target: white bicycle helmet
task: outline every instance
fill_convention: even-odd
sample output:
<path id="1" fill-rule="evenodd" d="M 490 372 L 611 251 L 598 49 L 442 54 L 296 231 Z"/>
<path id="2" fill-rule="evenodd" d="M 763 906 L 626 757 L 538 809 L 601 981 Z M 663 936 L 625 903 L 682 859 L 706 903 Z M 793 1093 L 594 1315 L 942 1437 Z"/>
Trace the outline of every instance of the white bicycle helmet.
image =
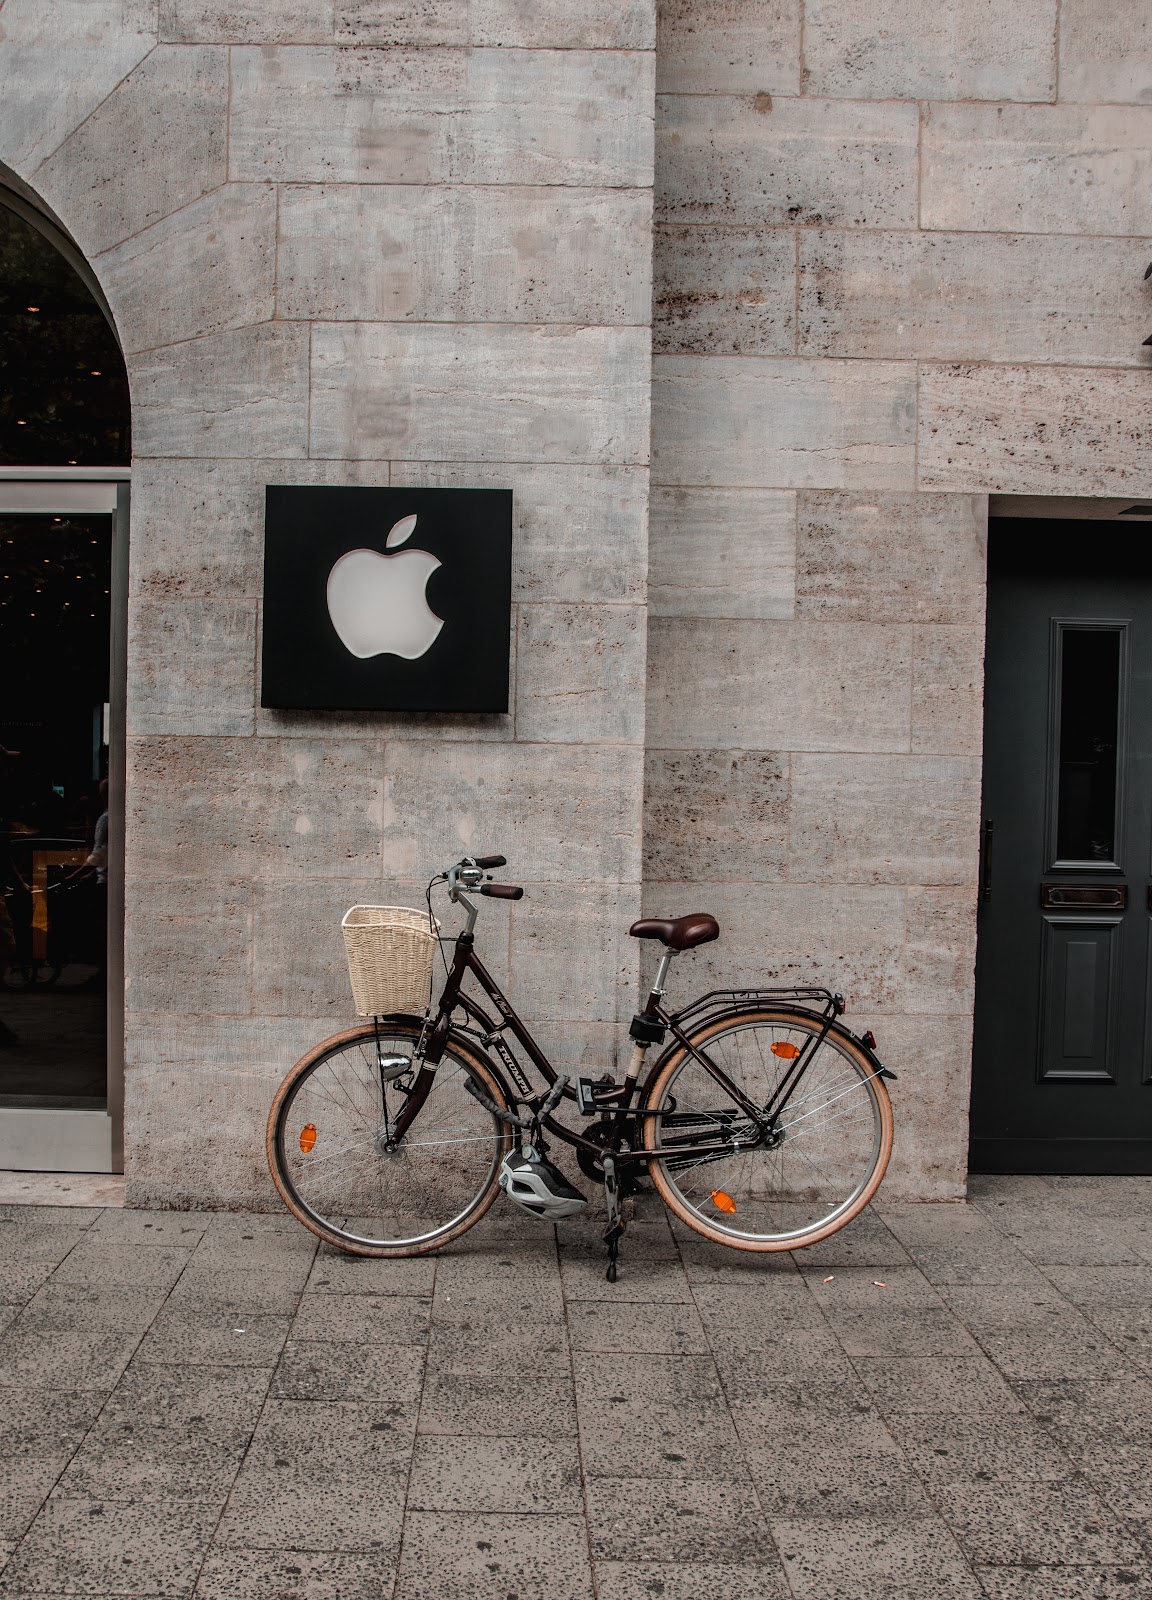
<path id="1" fill-rule="evenodd" d="M 524 1144 L 511 1151 L 502 1162 L 498 1180 L 500 1186 L 510 1199 L 537 1217 L 552 1220 L 573 1215 L 583 1210 L 587 1203 L 585 1196 L 571 1185 L 560 1170 L 530 1144 Z"/>

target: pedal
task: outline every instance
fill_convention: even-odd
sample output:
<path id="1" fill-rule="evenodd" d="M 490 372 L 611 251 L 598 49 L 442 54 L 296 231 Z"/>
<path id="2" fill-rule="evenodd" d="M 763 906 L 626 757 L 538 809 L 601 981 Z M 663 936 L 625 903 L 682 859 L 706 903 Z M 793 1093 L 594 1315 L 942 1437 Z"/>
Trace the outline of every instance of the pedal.
<path id="1" fill-rule="evenodd" d="M 610 1076 L 605 1075 L 596 1080 L 586 1077 L 577 1077 L 575 1090 L 577 1107 L 581 1115 L 588 1117 L 599 1116 L 606 1108 L 604 1101 L 598 1100 L 596 1096 L 617 1090 L 618 1086 Z"/>

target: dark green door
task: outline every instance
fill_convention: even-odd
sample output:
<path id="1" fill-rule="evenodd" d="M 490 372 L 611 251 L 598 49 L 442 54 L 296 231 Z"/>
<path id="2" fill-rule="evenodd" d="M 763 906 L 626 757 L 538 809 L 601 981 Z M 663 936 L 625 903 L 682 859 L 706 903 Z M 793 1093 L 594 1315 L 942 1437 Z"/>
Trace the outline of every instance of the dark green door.
<path id="1" fill-rule="evenodd" d="M 971 1164 L 975 1171 L 1152 1173 L 1152 1074 L 1150 896 L 1152 881 L 1152 559 L 1144 526 L 1023 520 L 991 523 L 985 703 L 983 828 L 975 1021 Z"/>

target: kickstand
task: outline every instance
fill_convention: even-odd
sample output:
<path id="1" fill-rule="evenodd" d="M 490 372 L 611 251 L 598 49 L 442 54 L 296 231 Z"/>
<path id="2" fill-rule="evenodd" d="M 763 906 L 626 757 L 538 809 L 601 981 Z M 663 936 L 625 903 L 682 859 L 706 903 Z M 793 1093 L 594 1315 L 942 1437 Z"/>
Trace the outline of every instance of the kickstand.
<path id="1" fill-rule="evenodd" d="M 608 1226 L 603 1236 L 608 1248 L 608 1265 L 606 1273 L 606 1282 L 615 1283 L 617 1278 L 617 1263 L 619 1251 L 619 1241 L 625 1230 L 619 1207 L 619 1193 L 614 1160 L 611 1155 L 606 1154 L 603 1158 L 604 1182 Z"/>
<path id="2" fill-rule="evenodd" d="M 619 1251 L 619 1240 L 624 1231 L 623 1224 L 618 1224 L 605 1232 L 604 1239 L 608 1246 L 608 1264 L 606 1272 L 606 1280 L 610 1283 L 615 1283 L 617 1279 L 617 1262 Z"/>

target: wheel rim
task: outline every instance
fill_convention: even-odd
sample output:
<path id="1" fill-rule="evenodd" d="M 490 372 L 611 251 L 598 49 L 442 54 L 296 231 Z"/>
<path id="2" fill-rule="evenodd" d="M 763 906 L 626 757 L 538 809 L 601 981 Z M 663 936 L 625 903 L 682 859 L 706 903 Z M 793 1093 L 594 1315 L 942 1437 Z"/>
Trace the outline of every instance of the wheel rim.
<path id="1" fill-rule="evenodd" d="M 292 1085 L 277 1113 L 274 1139 L 275 1173 L 286 1199 L 298 1215 L 341 1243 L 367 1248 L 412 1247 L 441 1241 L 481 1205 L 493 1187 L 505 1141 L 501 1125 L 464 1087 L 471 1076 L 490 1098 L 494 1089 L 471 1065 L 449 1051 L 440 1064 L 428 1096 L 400 1146 L 388 1150 L 387 1130 L 404 1104 L 414 1071 L 380 1087 L 375 1035 L 369 1032 L 326 1050 Z M 393 1033 L 380 1035 L 380 1052 L 384 1057 L 413 1056 L 413 1037 Z"/>
<path id="2" fill-rule="evenodd" d="M 654 1108 L 670 1113 L 653 1122 L 650 1144 L 661 1157 L 653 1167 L 675 1201 L 710 1233 L 740 1243 L 786 1247 L 835 1230 L 854 1215 L 878 1182 L 887 1158 L 889 1131 L 871 1066 L 829 1033 L 817 1048 L 780 1118 L 781 1142 L 715 1159 L 675 1158 L 674 1141 L 701 1140 L 704 1130 L 729 1129 L 735 1137 L 747 1136 L 753 1126 L 694 1057 L 687 1055 L 662 1078 Z M 700 1042 L 712 1061 L 758 1106 L 765 1106 L 791 1066 L 793 1049 L 803 1049 L 819 1031 L 819 1025 L 762 1018 L 734 1024 Z"/>

